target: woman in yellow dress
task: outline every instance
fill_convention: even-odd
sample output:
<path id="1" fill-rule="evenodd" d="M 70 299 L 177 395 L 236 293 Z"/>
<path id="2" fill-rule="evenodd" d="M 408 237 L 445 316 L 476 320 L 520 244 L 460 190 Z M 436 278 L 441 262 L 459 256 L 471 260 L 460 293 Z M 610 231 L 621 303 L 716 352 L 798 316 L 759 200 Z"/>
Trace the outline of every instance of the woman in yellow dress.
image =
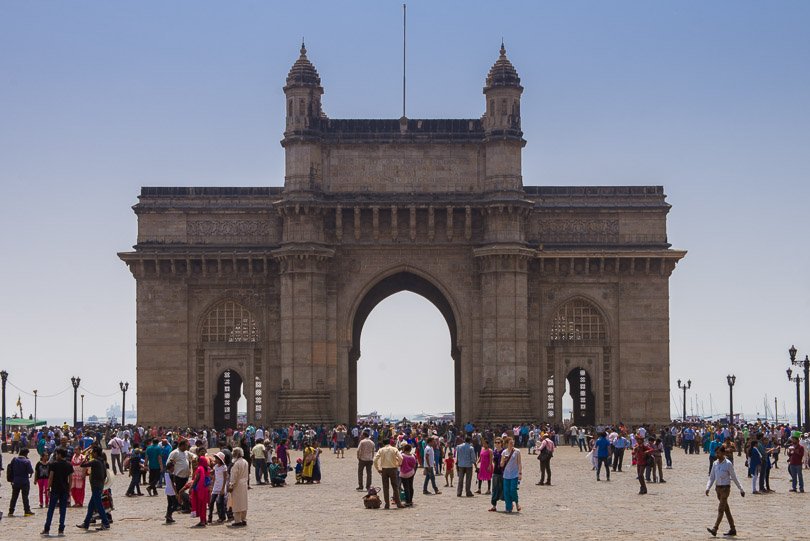
<path id="1" fill-rule="evenodd" d="M 313 474 L 317 456 L 317 452 L 310 441 L 306 441 L 303 453 L 303 461 L 302 478 L 305 483 L 313 483 Z"/>

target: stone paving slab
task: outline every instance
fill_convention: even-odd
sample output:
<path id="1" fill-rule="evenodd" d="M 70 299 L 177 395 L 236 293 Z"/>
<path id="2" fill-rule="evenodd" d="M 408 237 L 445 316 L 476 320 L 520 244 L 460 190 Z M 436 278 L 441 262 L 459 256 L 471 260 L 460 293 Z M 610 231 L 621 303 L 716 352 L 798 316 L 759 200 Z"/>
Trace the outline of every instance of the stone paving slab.
<path id="1" fill-rule="evenodd" d="M 674 470 L 665 470 L 666 484 L 648 484 L 649 495 L 638 496 L 638 482 L 630 471 L 612 474 L 611 482 L 596 482 L 590 464 L 578 450 L 561 446 L 552 461 L 553 486 L 536 486 L 540 466 L 534 455 L 524 456 L 524 480 L 519 491 L 523 512 L 510 514 L 487 512 L 490 497 L 457 498 L 454 489 L 444 488 L 444 479 L 438 484 L 443 494 L 426 496 L 421 493 L 422 474 L 417 472 L 413 509 L 367 510 L 362 506 L 361 493 L 356 492 L 356 462 L 353 449 L 348 451 L 345 459 L 336 459 L 327 449 L 322 456 L 323 482 L 319 485 L 292 485 L 282 488 L 256 487 L 249 491 L 248 528 L 234 531 L 221 525 L 199 530 L 187 529 L 197 521 L 178 513 L 176 525 L 164 526 L 165 496 L 125 498 L 128 478 L 118 474 L 113 485 L 115 507 L 113 528 L 108 532 L 85 533 L 73 526 L 82 520 L 85 511 L 71 508 L 68 512 L 67 533 L 70 538 L 137 539 L 181 535 L 186 539 L 366 539 L 391 538 L 457 540 L 506 535 L 509 539 L 556 539 L 597 540 L 634 536 L 649 540 L 710 539 L 705 527 L 713 525 L 717 507 L 716 495 L 704 496 L 709 456 L 674 453 Z M 810 540 L 810 494 L 789 494 L 786 464 L 771 472 L 771 485 L 776 494 L 752 496 L 742 457 L 736 459 L 736 472 L 747 493 L 744 499 L 734 490 L 730 502 L 740 539 Z M 0 539 L 35 539 L 44 524 L 45 511 L 37 508 L 36 487 L 30 493 L 36 517 L 4 517 L 0 523 Z M 3 480 L 0 489 L 0 510 L 7 513 L 11 487 Z M 12 455 L 5 454 L 4 465 L 9 463 Z M 381 485 L 375 472 L 374 486 Z M 810 490 L 810 471 L 806 473 Z M 23 512 L 19 502 L 17 513 Z"/>

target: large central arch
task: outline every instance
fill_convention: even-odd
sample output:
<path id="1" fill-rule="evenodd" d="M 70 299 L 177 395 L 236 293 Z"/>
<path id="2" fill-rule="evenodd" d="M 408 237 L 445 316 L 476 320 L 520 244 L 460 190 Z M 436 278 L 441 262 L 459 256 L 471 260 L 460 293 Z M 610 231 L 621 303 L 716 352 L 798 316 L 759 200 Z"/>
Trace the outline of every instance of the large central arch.
<path id="1" fill-rule="evenodd" d="M 462 419 L 461 380 L 461 351 L 458 344 L 459 334 L 456 314 L 447 294 L 430 280 L 409 270 L 401 270 L 380 279 L 365 292 L 354 311 L 351 330 L 351 343 L 349 351 L 349 412 L 352 424 L 357 418 L 357 363 L 361 355 L 360 348 L 360 340 L 363 327 L 372 310 L 382 301 L 390 296 L 403 291 L 408 291 L 419 295 L 431 302 L 440 312 L 448 325 L 451 345 L 450 355 L 454 363 L 454 399 L 456 420 Z"/>

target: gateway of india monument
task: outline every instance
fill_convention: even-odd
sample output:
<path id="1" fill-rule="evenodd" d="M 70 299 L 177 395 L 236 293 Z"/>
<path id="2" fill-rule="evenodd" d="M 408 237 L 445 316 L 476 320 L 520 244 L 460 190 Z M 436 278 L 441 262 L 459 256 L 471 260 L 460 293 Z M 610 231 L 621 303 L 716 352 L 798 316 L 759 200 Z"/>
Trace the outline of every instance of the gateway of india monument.
<path id="1" fill-rule="evenodd" d="M 249 423 L 353 423 L 357 415 L 357 364 L 376 360 L 361 357 L 360 340 L 365 320 L 380 300 L 404 290 L 421 295 L 438 307 L 449 328 L 455 375 L 455 413 L 458 423 L 562 422 L 562 397 L 569 383 L 576 425 L 613 422 L 669 422 L 669 277 L 685 252 L 670 249 L 666 231 L 667 203 L 662 186 L 569 187 L 524 185 L 522 174 L 521 80 L 503 48 L 485 80 L 482 116 L 464 119 L 331 119 L 323 109 L 321 78 L 302 47 L 284 85 L 287 118 L 281 143 L 287 156 L 284 187 L 143 187 L 134 210 L 139 223 L 135 250 L 118 254 L 137 281 L 137 386 L 139 421 L 145 425 L 236 426 L 236 400 L 245 395 Z"/>

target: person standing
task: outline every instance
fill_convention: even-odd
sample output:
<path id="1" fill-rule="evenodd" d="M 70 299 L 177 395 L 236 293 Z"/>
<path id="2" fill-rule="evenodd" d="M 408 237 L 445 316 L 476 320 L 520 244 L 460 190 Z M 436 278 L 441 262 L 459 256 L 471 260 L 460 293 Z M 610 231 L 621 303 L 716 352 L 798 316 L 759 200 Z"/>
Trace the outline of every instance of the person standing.
<path id="1" fill-rule="evenodd" d="M 664 449 L 664 453 L 666 464 L 666 469 L 672 469 L 672 457 L 671 453 L 673 448 L 675 444 L 675 436 L 673 435 L 671 430 L 664 430 L 662 440 Z"/>
<path id="2" fill-rule="evenodd" d="M 162 451 L 157 438 L 153 438 L 150 445 L 146 449 L 146 457 L 148 472 L 149 483 L 147 489 L 147 493 L 151 496 L 157 496 L 157 485 L 160 479 L 160 475 L 162 467 Z"/>
<path id="3" fill-rule="evenodd" d="M 492 487 L 491 494 L 491 507 L 488 511 L 493 512 L 497 512 L 497 502 L 503 499 L 503 467 L 501 464 L 502 453 L 503 449 L 502 444 L 502 439 L 499 437 L 494 439 L 493 460 Z"/>
<path id="4" fill-rule="evenodd" d="M 404 504 L 407 508 L 413 506 L 413 496 L 414 492 L 413 485 L 414 478 L 418 464 L 417 460 L 412 454 L 412 448 L 410 444 L 406 443 L 402 449 L 402 461 L 399 468 L 399 477 L 402 484 L 405 495 L 405 500 Z"/>
<path id="5" fill-rule="evenodd" d="M 730 529 L 724 536 L 735 536 L 737 534 L 734 521 L 728 503 L 728 499 L 730 495 L 731 484 L 732 480 L 739 490 L 742 498 L 746 495 L 740 484 L 734 471 L 733 463 L 725 459 L 725 452 L 721 449 L 717 449 L 716 454 L 716 460 L 711 470 L 705 493 L 707 497 L 712 486 L 716 483 L 716 491 L 719 502 L 717 519 L 713 528 L 707 528 L 710 534 L 716 537 L 717 532 L 724 515 L 726 516 Z"/>
<path id="6" fill-rule="evenodd" d="M 442 459 L 437 448 L 437 438 L 434 436 L 429 437 L 424 451 L 423 460 L 423 469 L 425 478 L 423 486 L 423 494 L 430 494 L 428 490 L 429 483 L 432 483 L 433 489 L 435 494 L 441 494 L 438 488 L 435 477 L 436 473 L 437 465 L 441 463 Z"/>
<path id="7" fill-rule="evenodd" d="M 369 431 L 363 430 L 360 442 L 358 444 L 356 454 L 358 462 L 358 485 L 356 490 L 360 491 L 367 490 L 371 487 L 371 470 L 374 458 L 375 446 L 373 442 L 369 437 Z M 365 471 L 365 484 L 364 486 L 363 472 Z"/>
<path id="8" fill-rule="evenodd" d="M 24 517 L 33 516 L 29 501 L 30 479 L 34 472 L 32 464 L 28 458 L 29 449 L 24 447 L 19 450 L 19 455 L 11 460 L 8 466 L 7 478 L 12 482 L 12 494 L 10 502 L 9 511 L 7 516 L 14 516 L 14 512 L 18 498 L 22 493 L 22 499 L 24 511 Z"/>
<path id="9" fill-rule="evenodd" d="M 101 530 L 107 530 L 111 527 L 108 516 L 102 505 L 101 498 L 106 477 L 106 463 L 102 458 L 103 452 L 100 447 L 92 447 L 92 460 L 84 465 L 90 478 L 91 497 L 87 509 L 87 513 L 83 522 L 77 525 L 78 528 L 87 530 L 94 512 L 96 512 L 100 515 L 102 522 Z"/>
<path id="10" fill-rule="evenodd" d="M 474 448 L 471 443 L 471 436 L 466 436 L 463 444 L 459 445 L 456 449 L 456 463 L 458 474 L 457 497 L 461 497 L 463 487 L 466 491 L 465 494 L 468 498 L 475 496 L 471 490 L 472 474 L 473 468 L 477 461 L 477 457 Z"/>
<path id="11" fill-rule="evenodd" d="M 70 462 L 74 470 L 71 480 L 71 493 L 74 503 L 73 507 L 83 507 L 83 503 L 85 495 L 85 486 L 86 480 L 85 469 L 83 466 L 85 459 L 80 445 L 75 445 L 73 454 Z"/>
<path id="12" fill-rule="evenodd" d="M 67 451 L 63 448 L 58 448 L 55 452 L 55 460 L 49 465 L 48 488 L 50 495 L 46 520 L 41 535 L 45 536 L 49 535 L 55 508 L 59 505 L 59 523 L 58 532 L 60 536 L 64 534 L 66 513 L 69 502 L 69 494 L 70 480 L 73 473 L 73 468 L 67 461 Z"/>
<path id="13" fill-rule="evenodd" d="M 804 494 L 804 485 L 802 468 L 805 451 L 799 440 L 798 436 L 791 437 L 791 444 L 787 451 L 788 463 L 788 469 L 791 479 L 791 492 L 796 492 L 798 482 L 798 491 Z"/>
<path id="14" fill-rule="evenodd" d="M 231 468 L 228 492 L 229 492 L 229 501 L 233 512 L 234 522 L 229 526 L 236 528 L 246 526 L 246 516 L 248 508 L 248 491 L 249 469 L 247 461 L 244 458 L 244 451 L 240 448 L 235 448 L 232 452 L 233 463 Z"/>
<path id="15" fill-rule="evenodd" d="M 345 458 L 346 441 L 347 431 L 343 425 L 339 425 L 335 431 L 335 441 L 337 458 Z"/>
<path id="16" fill-rule="evenodd" d="M 478 461 L 477 489 L 475 493 L 477 494 L 481 494 L 483 480 L 487 482 L 487 490 L 485 494 L 491 494 L 491 484 L 493 468 L 493 454 L 488 441 L 485 438 L 482 442 L 482 448 L 479 454 Z"/>
<path id="17" fill-rule="evenodd" d="M 555 445 L 548 432 L 543 437 L 538 450 L 538 459 L 540 463 L 540 468 L 541 478 L 537 485 L 551 485 L 551 472 L 550 463 L 555 449 Z"/>
<path id="18" fill-rule="evenodd" d="M 622 472 L 623 458 L 626 449 L 630 446 L 630 441 L 626 438 L 624 433 L 621 433 L 616 439 L 613 444 L 613 453 L 612 468 L 613 472 Z"/>
<path id="19" fill-rule="evenodd" d="M 511 513 L 513 509 L 513 503 L 519 513 L 521 509 L 518 497 L 518 485 L 522 477 L 522 467 L 520 451 L 514 445 L 514 439 L 510 437 L 506 437 L 507 447 L 501 454 L 501 463 L 503 470 L 503 488 L 506 512 Z"/>
<path id="20" fill-rule="evenodd" d="M 644 438 L 639 435 L 636 438 L 637 443 L 635 448 L 633 450 L 633 457 L 636 462 L 637 477 L 640 485 L 639 494 L 642 495 L 647 494 L 647 489 L 645 481 L 645 471 L 649 460 L 652 461 L 652 450 L 645 442 Z"/>
<path id="21" fill-rule="evenodd" d="M 267 484 L 268 480 L 266 454 L 266 450 L 263 439 L 257 438 L 251 451 L 255 476 L 257 485 L 262 485 Z"/>
<path id="22" fill-rule="evenodd" d="M 610 464 L 609 460 L 610 456 L 610 448 L 611 446 L 606 433 L 604 431 L 600 433 L 600 437 L 594 442 L 594 452 L 596 456 L 596 477 L 597 481 L 600 481 L 600 473 L 603 464 L 605 468 L 606 480 L 610 482 Z"/>
<path id="23" fill-rule="evenodd" d="M 39 503 L 39 507 L 43 509 L 43 502 L 45 507 L 49 507 L 50 495 L 48 488 L 50 466 L 49 463 L 49 455 L 44 450 L 40 457 L 40 461 L 35 464 L 35 480 L 38 487 Z"/>
<path id="24" fill-rule="evenodd" d="M 189 453 L 187 452 L 188 446 L 188 441 L 182 438 L 178 443 L 178 447 L 172 451 L 169 455 L 168 463 L 174 464 L 174 471 L 173 475 L 175 494 L 179 494 L 181 489 L 185 486 L 191 474 L 190 467 Z"/>
<path id="25" fill-rule="evenodd" d="M 404 507 L 400 501 L 399 486 L 397 475 L 398 468 L 402 462 L 402 455 L 393 445 L 393 440 L 387 440 L 386 445 L 379 450 L 375 455 L 374 460 L 374 467 L 382 477 L 383 492 L 385 501 L 384 506 L 386 510 L 390 508 L 389 486 L 393 493 L 393 498 L 397 508 Z"/>

